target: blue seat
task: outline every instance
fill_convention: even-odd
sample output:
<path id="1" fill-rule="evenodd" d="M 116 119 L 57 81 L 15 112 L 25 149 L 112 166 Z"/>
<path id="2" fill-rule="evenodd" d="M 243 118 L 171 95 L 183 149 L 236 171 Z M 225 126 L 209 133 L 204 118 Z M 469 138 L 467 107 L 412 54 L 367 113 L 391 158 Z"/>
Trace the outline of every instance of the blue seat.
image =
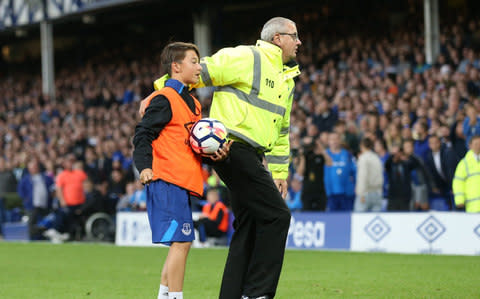
<path id="1" fill-rule="evenodd" d="M 27 241 L 30 239 L 29 235 L 28 224 L 24 222 L 8 222 L 3 224 L 3 236 L 5 240 L 18 241 Z"/>
<path id="2" fill-rule="evenodd" d="M 441 211 L 448 211 L 449 209 L 447 202 L 447 199 L 440 197 L 430 198 L 430 210 Z"/>

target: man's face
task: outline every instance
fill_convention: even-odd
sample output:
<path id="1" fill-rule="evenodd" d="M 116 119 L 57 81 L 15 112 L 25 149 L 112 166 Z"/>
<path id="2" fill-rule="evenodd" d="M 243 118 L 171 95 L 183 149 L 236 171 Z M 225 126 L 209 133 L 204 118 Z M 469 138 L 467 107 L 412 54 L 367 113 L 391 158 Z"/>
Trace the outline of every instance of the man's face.
<path id="1" fill-rule="evenodd" d="M 434 152 L 438 152 L 440 150 L 441 144 L 439 139 L 434 137 L 430 137 L 432 138 L 429 138 L 429 146 L 433 153 Z"/>
<path id="2" fill-rule="evenodd" d="M 480 154 L 480 138 L 476 138 L 471 141 L 470 149 L 477 155 Z"/>
<path id="3" fill-rule="evenodd" d="M 35 174 L 39 173 L 39 167 L 37 163 L 38 162 L 32 161 L 30 162 L 29 162 L 28 166 L 28 170 L 30 174 Z"/>
<path id="4" fill-rule="evenodd" d="M 331 149 L 336 150 L 340 148 L 340 139 L 339 135 L 335 133 L 331 133 L 329 136 L 328 144 Z"/>
<path id="5" fill-rule="evenodd" d="M 275 38 L 277 42 L 276 43 L 282 50 L 282 58 L 284 63 L 288 62 L 296 57 L 298 47 L 302 44 L 298 36 L 297 30 L 295 25 L 289 22 L 286 27 L 288 28 L 285 32 L 277 33 L 277 36 Z"/>
<path id="6" fill-rule="evenodd" d="M 407 156 L 412 155 L 414 151 L 414 147 L 412 142 L 405 142 L 403 145 L 403 151 Z"/>

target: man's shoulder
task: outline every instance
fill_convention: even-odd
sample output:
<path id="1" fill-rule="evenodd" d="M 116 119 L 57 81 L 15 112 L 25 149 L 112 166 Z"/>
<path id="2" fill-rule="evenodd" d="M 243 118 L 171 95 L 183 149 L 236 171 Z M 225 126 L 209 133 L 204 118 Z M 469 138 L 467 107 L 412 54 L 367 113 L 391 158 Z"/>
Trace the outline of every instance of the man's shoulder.
<path id="1" fill-rule="evenodd" d="M 252 49 L 256 47 L 255 46 L 241 45 L 237 45 L 239 46 L 231 47 L 226 47 L 221 49 L 213 55 L 217 55 L 228 56 L 234 58 L 243 58 L 247 57 L 244 55 L 252 54 Z"/>

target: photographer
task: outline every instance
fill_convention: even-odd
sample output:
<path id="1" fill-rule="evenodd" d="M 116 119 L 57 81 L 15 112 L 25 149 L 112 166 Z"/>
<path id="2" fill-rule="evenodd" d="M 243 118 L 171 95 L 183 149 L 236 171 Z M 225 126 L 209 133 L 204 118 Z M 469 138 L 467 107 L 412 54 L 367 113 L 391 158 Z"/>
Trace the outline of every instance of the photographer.
<path id="1" fill-rule="evenodd" d="M 327 153 L 319 137 L 316 138 L 308 137 L 303 138 L 303 146 L 298 150 L 299 162 L 297 172 L 299 175 L 303 175 L 303 188 L 301 198 L 303 206 L 303 211 L 325 211 L 327 198 L 326 195 L 324 183 L 324 165 L 332 166 L 332 161 L 330 157 Z"/>
<path id="2" fill-rule="evenodd" d="M 410 152 L 405 153 L 401 146 L 397 145 L 393 145 L 391 151 L 391 155 L 385 163 L 385 167 L 389 182 L 388 195 L 388 202 L 387 211 L 409 211 L 411 206 L 412 190 L 411 181 L 412 183 L 412 171 L 417 169 L 423 171 L 423 166 L 418 158 L 414 157 Z M 404 142 L 411 144 L 411 141 Z M 411 147 L 413 148 L 413 143 Z"/>

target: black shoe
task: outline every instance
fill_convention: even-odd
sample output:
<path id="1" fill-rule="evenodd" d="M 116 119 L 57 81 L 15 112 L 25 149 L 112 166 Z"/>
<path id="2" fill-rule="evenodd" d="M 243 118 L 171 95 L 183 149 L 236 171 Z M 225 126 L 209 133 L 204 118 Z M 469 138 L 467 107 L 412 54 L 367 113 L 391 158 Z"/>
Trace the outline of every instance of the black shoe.
<path id="1" fill-rule="evenodd" d="M 241 299 L 269 299 L 271 298 L 267 295 L 262 296 L 258 297 L 251 297 L 243 295 L 242 295 Z"/>

